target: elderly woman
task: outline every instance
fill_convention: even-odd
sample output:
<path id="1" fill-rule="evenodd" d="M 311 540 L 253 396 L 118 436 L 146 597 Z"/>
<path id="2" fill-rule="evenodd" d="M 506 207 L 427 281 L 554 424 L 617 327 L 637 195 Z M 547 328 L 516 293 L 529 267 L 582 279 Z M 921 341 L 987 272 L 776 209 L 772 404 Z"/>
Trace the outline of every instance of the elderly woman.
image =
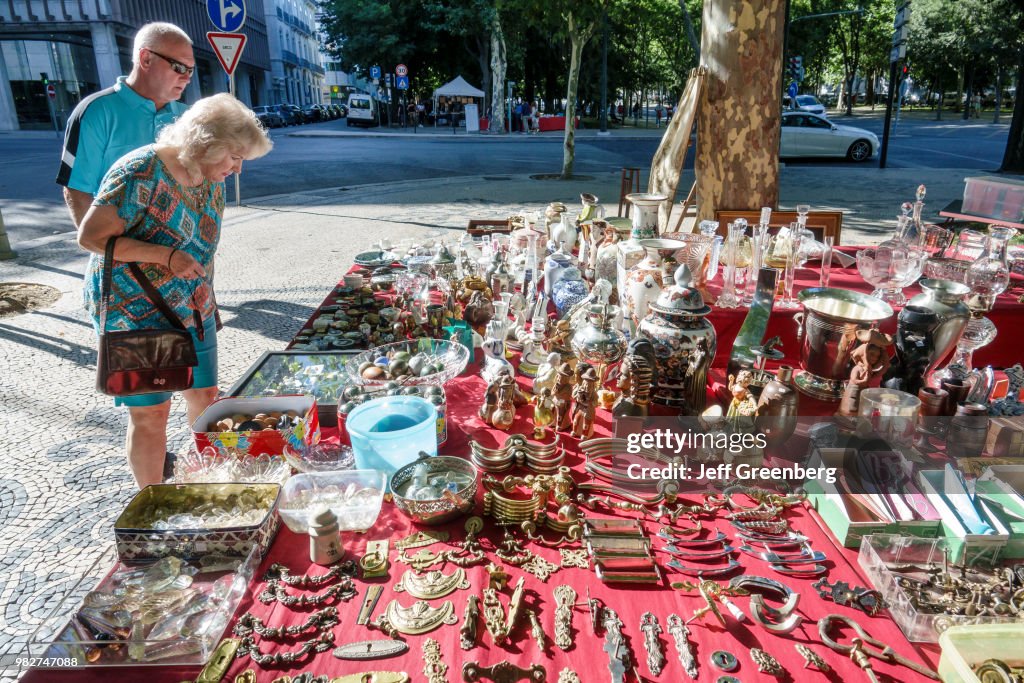
<path id="1" fill-rule="evenodd" d="M 127 264 L 135 262 L 194 336 L 199 364 L 194 370 L 193 388 L 183 391 L 190 425 L 217 396 L 216 304 L 212 284 L 212 267 L 219 239 L 224 205 L 224 180 L 232 173 L 240 173 L 243 160 L 259 158 L 269 152 L 273 143 L 253 112 L 229 94 L 220 94 L 199 100 L 174 123 L 163 129 L 155 144 L 142 147 L 122 157 L 107 172 L 91 206 L 79 228 L 78 243 L 92 253 L 85 277 L 84 300 L 98 331 L 103 254 L 109 238 L 117 236 L 110 303 L 107 309 L 107 331 L 171 327 L 133 276 Z M 115 398 L 115 404 L 128 406 L 129 418 L 126 441 L 127 458 L 139 487 L 162 481 L 166 448 L 171 392 Z M 200 331 L 195 310 L 203 326 Z"/>

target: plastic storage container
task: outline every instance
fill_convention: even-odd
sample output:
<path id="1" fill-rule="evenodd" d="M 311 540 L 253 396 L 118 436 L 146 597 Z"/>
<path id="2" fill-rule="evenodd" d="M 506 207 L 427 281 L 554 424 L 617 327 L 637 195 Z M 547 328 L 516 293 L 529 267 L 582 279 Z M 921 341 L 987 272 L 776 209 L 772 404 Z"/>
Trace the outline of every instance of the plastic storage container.
<path id="1" fill-rule="evenodd" d="M 416 396 L 395 396 L 371 400 L 359 406 L 347 416 L 346 425 L 354 453 L 357 469 L 375 469 L 386 473 L 389 479 L 396 470 L 416 460 L 421 451 L 431 455 L 437 455 L 436 408 L 429 400 Z"/>
<path id="2" fill-rule="evenodd" d="M 376 470 L 347 470 L 345 471 L 304 473 L 293 476 L 282 489 L 278 510 L 283 522 L 295 533 L 306 534 L 309 524 L 309 520 L 317 510 L 326 507 L 335 514 L 341 531 L 364 531 L 372 527 L 379 515 L 386 483 L 386 474 Z"/>
<path id="3" fill-rule="evenodd" d="M 945 539 L 925 539 L 886 534 L 876 534 L 864 537 L 860 547 L 858 562 L 865 571 L 872 586 L 878 590 L 889 605 L 889 612 L 909 640 L 915 642 L 937 642 L 940 635 L 953 626 L 972 624 L 1003 624 L 1015 621 L 1014 617 L 974 617 L 920 612 L 912 603 L 906 592 L 895 581 L 899 575 L 890 570 L 888 566 L 900 566 L 913 565 L 923 569 L 943 566 L 947 544 Z"/>
<path id="4" fill-rule="evenodd" d="M 1024 623 L 1009 623 L 1007 624 L 991 624 L 953 627 L 944 632 L 938 640 L 942 651 L 937 672 L 944 683 L 981 683 L 972 668 L 991 658 L 1019 660 L 1024 633 Z"/>
<path id="5" fill-rule="evenodd" d="M 1018 223 L 1024 219 L 1024 181 L 1003 177 L 982 176 L 965 178 L 965 185 L 962 209 L 964 213 L 979 216 L 993 218 Z"/>

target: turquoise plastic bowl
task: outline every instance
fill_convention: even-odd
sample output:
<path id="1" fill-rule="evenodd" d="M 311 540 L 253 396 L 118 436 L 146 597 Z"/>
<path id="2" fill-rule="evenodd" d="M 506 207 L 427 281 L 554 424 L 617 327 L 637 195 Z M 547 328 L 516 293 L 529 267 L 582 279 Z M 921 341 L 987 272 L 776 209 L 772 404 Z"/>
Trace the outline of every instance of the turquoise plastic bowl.
<path id="1" fill-rule="evenodd" d="M 350 437 L 357 469 L 377 469 L 387 474 L 389 488 L 392 474 L 400 468 L 416 460 L 422 450 L 432 457 L 437 454 L 436 408 L 430 401 L 418 396 L 392 396 L 370 400 L 360 405 L 348 414 L 345 425 Z"/>

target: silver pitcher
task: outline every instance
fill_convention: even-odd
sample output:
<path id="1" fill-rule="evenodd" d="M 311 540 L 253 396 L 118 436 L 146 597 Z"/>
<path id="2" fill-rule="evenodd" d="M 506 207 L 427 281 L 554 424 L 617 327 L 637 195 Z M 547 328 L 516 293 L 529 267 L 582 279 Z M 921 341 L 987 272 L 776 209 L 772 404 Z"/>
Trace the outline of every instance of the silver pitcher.
<path id="1" fill-rule="evenodd" d="M 878 298 L 865 294 L 837 288 L 810 288 L 799 291 L 798 298 L 805 308 L 794 316 L 798 325 L 797 336 L 801 346 L 801 371 L 796 374 L 794 381 L 800 392 L 821 400 L 837 402 L 841 399 L 845 383 L 849 375 L 850 354 L 857 345 L 856 330 L 873 328 L 893 315 L 893 309 Z"/>

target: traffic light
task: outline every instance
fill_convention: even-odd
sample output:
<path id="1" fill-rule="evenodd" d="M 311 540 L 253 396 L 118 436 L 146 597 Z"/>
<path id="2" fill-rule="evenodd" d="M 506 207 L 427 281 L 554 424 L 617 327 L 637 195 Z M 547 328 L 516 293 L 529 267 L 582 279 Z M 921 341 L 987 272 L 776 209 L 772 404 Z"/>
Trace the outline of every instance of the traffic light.
<path id="1" fill-rule="evenodd" d="M 802 81 L 804 73 L 801 56 L 795 56 L 789 58 L 787 65 L 787 75 L 790 80 L 798 81 Z"/>
<path id="2" fill-rule="evenodd" d="M 46 72 L 40 72 L 40 76 L 42 84 L 43 85 L 45 86 L 49 84 L 49 80 L 48 73 Z"/>

